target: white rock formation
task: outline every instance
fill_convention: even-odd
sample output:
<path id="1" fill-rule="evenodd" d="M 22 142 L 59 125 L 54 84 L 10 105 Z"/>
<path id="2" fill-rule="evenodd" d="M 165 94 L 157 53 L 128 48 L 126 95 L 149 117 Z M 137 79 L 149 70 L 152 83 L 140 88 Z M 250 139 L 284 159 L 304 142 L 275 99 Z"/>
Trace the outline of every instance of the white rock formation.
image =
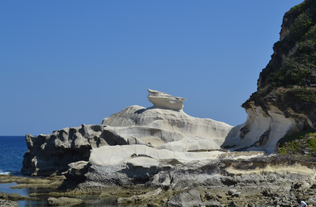
<path id="1" fill-rule="evenodd" d="M 102 125 L 106 125 L 104 129 L 119 137 L 125 142 L 129 144 L 141 144 L 146 145 L 160 149 L 168 149 L 172 151 L 179 151 L 183 152 L 188 151 L 196 151 L 220 149 L 220 145 L 224 142 L 225 138 L 232 127 L 225 123 L 216 121 L 209 119 L 196 118 L 188 115 L 184 112 L 157 108 L 146 108 L 135 105 L 126 108 L 122 111 L 103 120 Z"/>
<path id="2" fill-rule="evenodd" d="M 184 99 L 175 97 L 155 91 L 150 90 L 149 100 L 153 100 L 155 107 L 146 108 L 136 105 L 127 107 L 123 110 L 104 119 L 101 125 L 82 125 L 81 127 L 67 128 L 55 131 L 50 135 L 41 135 L 37 137 L 30 135 L 26 135 L 27 146 L 29 150 L 25 153 L 22 171 L 34 175 L 49 175 L 57 171 L 62 172 L 66 171 L 69 167 L 70 163 L 89 160 L 90 154 L 94 155 L 100 152 L 98 149 L 104 146 L 110 146 L 106 150 L 116 149 L 118 145 L 133 145 L 136 154 L 139 148 L 147 147 L 154 150 L 149 156 L 153 157 L 153 153 L 167 152 L 162 150 L 169 150 L 168 153 L 183 152 L 195 152 L 219 150 L 232 126 L 227 124 L 209 119 L 196 118 L 188 115 L 182 110 L 182 102 Z M 203 159 L 204 154 L 202 152 L 196 159 Z M 75 174 L 78 170 L 73 167 Z M 168 109 L 163 106 L 170 106 Z M 125 146 L 120 149 L 125 150 Z M 160 106 L 164 108 L 157 108 Z M 122 159 L 125 159 L 123 155 Z"/>
<path id="3" fill-rule="evenodd" d="M 298 126 L 294 119 L 285 117 L 281 110 L 271 104 L 269 107 L 268 113 L 264 112 L 261 107 L 257 106 L 252 102 L 250 109 L 249 107 L 246 111 L 248 115 L 246 122 L 233 128 L 228 135 L 225 141 L 221 147 L 232 150 L 265 151 L 268 153 L 273 153 L 280 138 L 288 134 L 291 134 L 297 131 L 299 131 Z"/>
<path id="4" fill-rule="evenodd" d="M 118 146 L 105 146 L 98 148 L 93 149 L 91 153 L 89 161 L 92 165 L 105 166 L 117 165 L 128 164 L 135 166 L 140 166 L 145 168 L 154 166 L 158 167 L 161 161 L 165 160 L 169 160 L 176 159 L 182 163 L 187 163 L 198 160 L 201 162 L 215 159 L 225 152 L 220 152 L 216 151 L 212 152 L 177 152 L 164 149 L 159 150 L 154 148 L 138 145 L 126 145 L 122 146 L 116 145 Z"/>
<path id="5" fill-rule="evenodd" d="M 148 100 L 155 105 L 153 106 L 157 108 L 176 110 L 182 110 L 183 108 L 183 101 L 187 99 L 179 97 L 174 97 L 171 95 L 167 94 L 163 92 L 156 91 L 154 90 L 148 89 L 149 94 L 148 95 Z"/>

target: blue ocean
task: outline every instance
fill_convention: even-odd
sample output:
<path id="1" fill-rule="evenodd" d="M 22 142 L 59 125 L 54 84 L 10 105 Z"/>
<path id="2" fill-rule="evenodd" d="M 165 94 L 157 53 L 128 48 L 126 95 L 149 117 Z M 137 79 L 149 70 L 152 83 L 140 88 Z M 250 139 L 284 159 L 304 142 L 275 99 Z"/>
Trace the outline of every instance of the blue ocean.
<path id="1" fill-rule="evenodd" d="M 24 136 L 0 136 L 0 174 L 10 174 L 16 176 L 26 176 L 20 172 L 21 168 L 22 168 L 23 156 L 27 150 L 26 140 Z M 110 200 L 102 200 L 97 196 L 86 196 L 80 198 L 84 200 L 84 203 L 74 206 L 77 207 L 117 207 L 116 201 Z M 16 185 L 16 183 L 2 184 L 0 182 L 0 192 L 11 193 L 18 193 L 25 196 L 29 196 L 29 193 L 40 191 L 42 189 L 12 189 L 9 187 Z M 43 198 L 43 200 L 33 201 L 18 201 L 19 207 L 40 207 L 47 206 L 47 198 Z"/>
<path id="2" fill-rule="evenodd" d="M 21 170 L 22 166 L 23 156 L 27 150 L 26 142 L 24 136 L 0 136 L 0 175 L 3 174 L 9 175 L 8 174 L 19 176 L 22 176 Z M 0 192 L 11 193 L 18 193 L 22 195 L 27 196 L 28 194 L 28 190 L 26 189 L 10 189 L 10 187 L 16 185 L 16 183 L 2 184 L 0 182 Z M 29 202 L 25 201 L 19 201 L 18 203 L 20 207 L 33 205 Z"/>
<path id="3" fill-rule="evenodd" d="M 22 167 L 23 156 L 27 150 L 27 146 L 26 144 L 25 137 L 23 136 L 0 136 L 0 174 L 4 174 L 21 175 L 20 171 Z"/>

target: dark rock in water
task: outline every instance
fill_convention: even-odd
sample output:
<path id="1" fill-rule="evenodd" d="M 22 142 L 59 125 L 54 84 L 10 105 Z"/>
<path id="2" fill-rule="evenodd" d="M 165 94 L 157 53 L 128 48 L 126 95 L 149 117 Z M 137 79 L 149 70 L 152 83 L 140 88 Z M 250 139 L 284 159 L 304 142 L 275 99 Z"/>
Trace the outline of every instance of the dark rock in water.
<path id="1" fill-rule="evenodd" d="M 3 207 L 19 207 L 18 203 L 13 201 L 8 200 L 0 199 L 0 206 Z"/>
<path id="2" fill-rule="evenodd" d="M 49 197 L 47 200 L 48 205 L 51 206 L 71 206 L 79 204 L 83 202 L 81 199 L 72 198 L 66 197 L 55 198 L 53 197 Z"/>
<path id="3" fill-rule="evenodd" d="M 0 199 L 15 201 L 24 200 L 38 200 L 38 198 L 34 197 L 30 197 L 21 195 L 17 193 L 7 193 L 1 192 L 0 195 Z"/>

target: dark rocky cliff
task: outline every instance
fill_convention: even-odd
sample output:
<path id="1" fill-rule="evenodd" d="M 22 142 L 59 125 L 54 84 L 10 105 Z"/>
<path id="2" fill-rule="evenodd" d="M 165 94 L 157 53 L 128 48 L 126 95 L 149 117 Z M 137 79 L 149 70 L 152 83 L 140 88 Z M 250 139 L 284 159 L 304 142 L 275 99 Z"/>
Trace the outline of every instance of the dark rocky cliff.
<path id="1" fill-rule="evenodd" d="M 284 15 L 282 27 L 280 34 L 280 40 L 274 44 L 273 48 L 274 52 L 270 61 L 260 74 L 257 85 L 257 90 L 242 106 L 246 110 L 248 117 L 245 123 L 234 128 L 229 135 L 222 147 L 234 150 L 264 150 L 270 153 L 275 151 L 278 140 L 283 137 L 303 130 L 316 128 L 316 0 L 307 0 L 292 8 Z"/>
<path id="2" fill-rule="evenodd" d="M 312 0 L 307 0 L 302 3 L 294 7 L 284 15 L 282 27 L 280 34 L 280 40 L 273 45 L 274 53 L 268 65 L 262 71 L 258 80 L 257 91 L 242 105 L 245 109 L 249 107 L 249 102 L 253 101 L 264 109 L 269 109 L 268 102 L 278 107 L 287 115 L 296 118 L 301 114 L 305 114 L 312 124 L 311 126 L 306 122 L 305 127 L 316 127 L 316 37 L 316 1 Z"/>

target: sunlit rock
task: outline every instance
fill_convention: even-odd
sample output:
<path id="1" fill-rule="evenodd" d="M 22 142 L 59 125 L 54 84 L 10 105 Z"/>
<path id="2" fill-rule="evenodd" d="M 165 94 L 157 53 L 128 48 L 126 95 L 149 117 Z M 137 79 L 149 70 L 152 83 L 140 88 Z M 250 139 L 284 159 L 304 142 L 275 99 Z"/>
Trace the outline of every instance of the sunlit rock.
<path id="1" fill-rule="evenodd" d="M 183 105 L 183 101 L 187 100 L 184 98 L 179 97 L 175 97 L 171 95 L 167 94 L 163 92 L 156 91 L 154 90 L 148 89 L 149 94 L 148 95 L 148 99 L 152 104 L 153 102 L 154 107 L 158 108 L 176 110 L 182 110 L 184 106 Z"/>
<path id="2" fill-rule="evenodd" d="M 278 142 L 280 138 L 286 135 L 299 131 L 299 124 L 294 118 L 286 117 L 281 110 L 276 107 L 272 105 L 266 113 L 260 106 L 256 106 L 253 104 L 249 104 L 252 106 L 246 109 L 248 116 L 246 122 L 233 128 L 227 136 L 225 141 L 221 147 L 232 150 L 263 151 L 270 153 L 274 152 Z M 303 126 L 304 122 L 300 124 Z"/>

